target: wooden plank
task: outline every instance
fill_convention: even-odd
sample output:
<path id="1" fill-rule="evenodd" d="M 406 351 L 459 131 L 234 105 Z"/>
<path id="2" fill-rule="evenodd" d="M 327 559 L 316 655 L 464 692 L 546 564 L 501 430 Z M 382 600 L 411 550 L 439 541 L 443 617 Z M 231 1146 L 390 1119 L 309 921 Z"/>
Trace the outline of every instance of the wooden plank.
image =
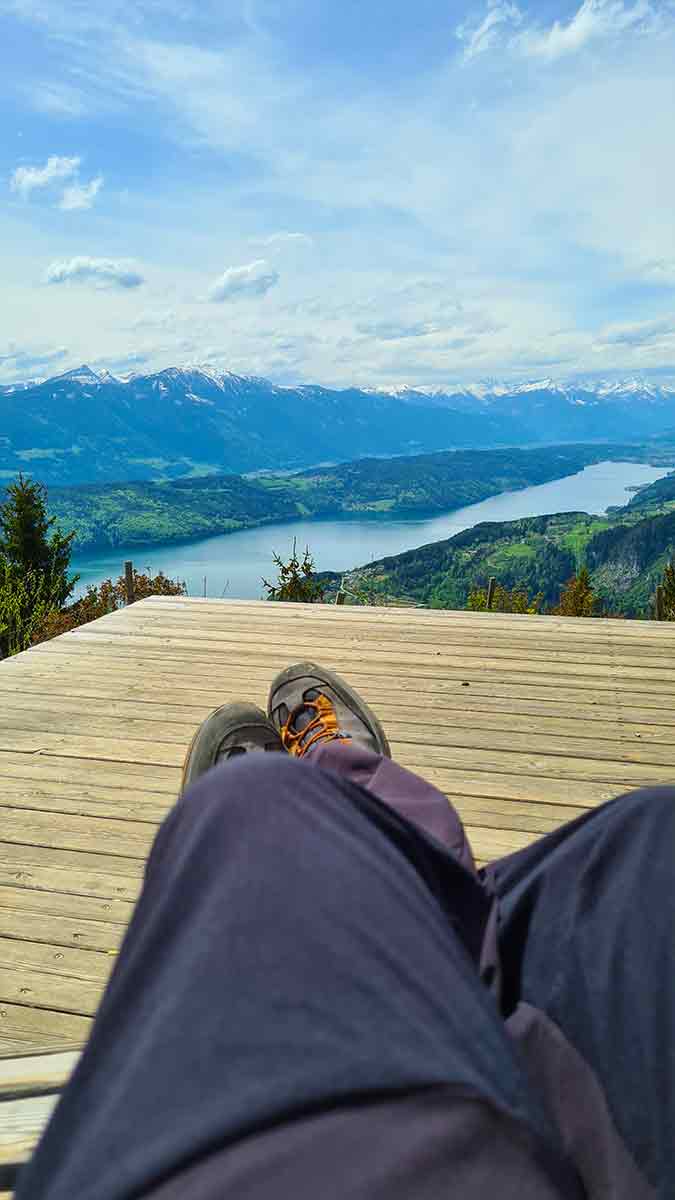
<path id="1" fill-rule="evenodd" d="M 477 858 L 486 863 L 502 857 L 524 848 L 536 840 L 536 835 L 502 830 L 494 830 L 484 827 L 467 826 L 466 831 L 471 845 Z"/>
<path id="2" fill-rule="evenodd" d="M 83 981 L 103 986 L 109 976 L 115 956 L 102 951 L 74 949 L 70 947 L 56 947 L 26 940 L 0 937 L 0 980 L 10 979 L 13 986 L 16 972 L 39 974 L 43 978 L 45 991 L 48 997 L 55 998 L 51 993 L 52 981 L 57 988 L 60 980 Z M 0 991 L 0 999 L 14 1000 L 18 1003 L 37 1004 L 33 998 L 16 998 Z M 47 1007 L 58 1009 L 63 1007 L 56 1003 L 48 1003 Z"/>
<path id="3" fill-rule="evenodd" d="M 57 1103 L 58 1096 L 43 1096 L 4 1102 L 0 1109 L 0 1166 L 18 1165 L 28 1160 Z"/>
<path id="4" fill-rule="evenodd" d="M 255 694 L 261 702 L 277 669 L 255 663 L 230 665 L 226 673 L 220 668 L 168 665 L 156 660 L 144 665 L 144 679 L 139 683 L 139 664 L 136 658 L 117 654 L 75 655 L 72 661 L 65 655 L 42 657 L 12 679 L 12 687 L 40 686 L 46 689 L 72 687 L 95 689 L 98 695 L 105 696 L 106 691 L 124 691 L 129 697 L 148 702 L 148 695 L 208 697 L 215 708 L 229 686 L 238 693 Z M 427 705 L 430 695 L 446 697 L 490 696 L 494 699 L 554 702 L 557 706 L 570 705 L 607 707 L 624 705 L 646 710 L 658 709 L 663 716 L 663 697 L 649 690 L 648 683 L 636 684 L 635 688 L 615 687 L 611 679 L 595 685 L 570 681 L 562 685 L 553 674 L 550 678 L 537 677 L 536 682 L 517 675 L 498 676 L 481 670 L 454 672 L 445 671 L 419 681 L 414 672 L 393 674 L 363 668 L 356 658 L 343 673 L 363 693 L 388 700 L 405 699 Z"/>
<path id="5" fill-rule="evenodd" d="M 0 911 L 0 938 L 7 938 L 38 942 L 54 947 L 71 947 L 108 952 L 117 950 L 124 934 L 124 927 L 117 924 L 100 922 L 73 916 L 53 916 L 45 912 L 19 911 L 2 907 Z"/>
<path id="6" fill-rule="evenodd" d="M 58 893 L 64 895 L 89 896 L 101 899 L 136 901 L 141 886 L 144 863 L 139 859 L 120 858 L 116 856 L 8 843 L 0 843 L 0 884 Z"/>
<path id="7" fill-rule="evenodd" d="M 589 809 L 614 798 L 623 790 L 611 782 L 596 782 L 547 778 L 543 780 L 537 776 L 498 773 L 476 768 L 474 762 L 471 767 L 466 768 L 428 764 L 415 768 L 416 772 L 446 794 L 453 803 L 456 797 L 471 796 L 488 800 L 514 800 L 536 804 L 570 806 Z"/>
<path id="8" fill-rule="evenodd" d="M 99 760 L 121 764 L 140 765 L 155 768 L 170 768 L 177 769 L 182 765 L 187 747 L 173 743 L 108 737 L 56 734 L 39 731 L 4 730 L 0 729 L 0 752 L 20 752 L 28 755 L 44 757 L 53 756 L 86 760 Z"/>
<path id="9" fill-rule="evenodd" d="M 334 658 L 327 666 L 351 678 L 357 687 L 364 682 L 403 688 L 414 680 L 418 687 L 445 687 L 452 683 L 492 680 L 496 685 L 524 688 L 528 697 L 536 694 L 534 689 L 557 690 L 561 687 L 576 690 L 582 703 L 590 690 L 615 696 L 621 693 L 646 693 L 656 705 L 673 696 L 672 671 L 664 669 L 658 678 L 646 671 L 632 675 L 608 670 L 587 674 L 576 671 L 556 673 L 549 664 L 541 663 L 541 669 L 528 670 L 528 664 L 511 661 L 508 669 L 488 660 L 451 658 L 433 665 L 415 662 L 359 660 L 358 665 L 348 658 Z M 116 670 L 126 670 L 149 679 L 157 686 L 160 674 L 179 673 L 184 682 L 197 683 L 209 678 L 217 680 L 238 667 L 249 675 L 258 670 L 269 681 L 293 659 L 288 652 L 259 656 L 255 654 L 218 658 L 212 654 L 165 652 L 123 646 L 114 656 Z M 52 660 L 55 671 L 76 668 L 79 673 L 95 672 L 101 666 L 111 667 L 111 656 L 100 655 L 100 647 L 92 651 L 88 645 L 71 643 L 67 651 L 60 648 L 40 652 L 40 660 Z"/>
<path id="10" fill-rule="evenodd" d="M 625 737 L 619 740 L 596 737 L 580 738 L 567 731 L 563 735 L 538 729 L 528 730 L 499 730 L 486 727 L 473 728 L 453 723 L 438 725 L 403 724 L 387 721 L 385 727 L 391 740 L 408 745 L 413 744 L 433 746 L 447 751 L 447 758 L 452 759 L 455 749 L 473 748 L 482 756 L 488 743 L 491 750 L 518 751 L 529 751 L 536 742 L 538 755 L 575 757 L 618 763 L 660 764 L 675 768 L 675 748 L 671 741 L 665 740 L 663 744 Z M 670 775 L 675 777 L 675 769 Z"/>
<path id="11" fill-rule="evenodd" d="M 113 898 L 109 899 L 62 892 L 37 890 L 31 887 L 0 885 L 0 909 L 8 909 L 16 913 L 29 913 L 101 922 L 121 926 L 123 930 L 130 920 L 134 907 L 133 903 L 125 899 Z"/>
<path id="12" fill-rule="evenodd" d="M 354 630 L 376 623 L 379 628 L 391 631 L 424 630 L 434 629 L 442 635 L 454 630 L 479 633 L 489 638 L 519 636 L 528 629 L 540 637 L 555 637 L 560 643 L 577 639 L 607 641 L 626 646 L 633 644 L 674 645 L 675 633 L 671 625 L 650 620 L 599 618 L 590 619 L 496 613 L 471 613 L 467 610 L 343 607 L 339 613 L 335 606 L 291 604 L 275 605 L 272 610 L 266 603 L 209 602 L 204 607 L 158 597 L 124 615 L 126 619 L 145 620 L 161 609 L 172 618 L 180 616 L 194 624 L 222 620 L 233 624 L 254 624 L 268 619 L 285 622 L 290 628 L 301 625 L 317 628 L 339 624 L 343 629 Z M 110 620 L 104 616 L 99 623 Z"/>
<path id="13" fill-rule="evenodd" d="M 169 741 L 187 745 L 195 729 L 212 712 L 212 706 L 185 706 L 145 705 L 132 701 L 118 702 L 113 712 L 107 712 L 105 700 L 90 700 L 41 694 L 37 696 L 23 694 L 13 713 L 2 721 L 7 729 L 42 730 L 51 732 L 80 731 L 103 735 L 115 729 L 143 740 Z M 450 720 L 443 725 L 482 731 L 505 730 L 527 734 L 531 738 L 549 734 L 585 739 L 631 742 L 657 742 L 669 747 L 673 744 L 672 726 L 630 722 L 624 718 L 604 720 L 591 708 L 592 718 L 543 713 L 541 704 L 512 705 L 506 710 L 491 707 L 487 702 L 483 708 L 472 708 L 455 703 L 457 707 L 434 712 L 435 726 L 451 712 Z M 386 704 L 377 706 L 378 715 L 385 726 L 429 726 L 429 706 L 407 706 Z M 219 698 L 223 704 L 228 697 L 223 694 Z M 234 688 L 229 695 L 238 696 Z"/>
<path id="14" fill-rule="evenodd" d="M 118 728 L 122 737 L 164 743 L 180 744 L 186 748 L 195 729 L 201 721 L 150 722 L 141 717 L 113 717 L 69 711 L 61 712 L 56 697 L 52 709 L 44 708 L 36 710 L 18 709 L 2 718 L 3 739 L 10 740 L 14 731 L 76 734 L 82 732 L 98 736 L 111 737 Z"/>
<path id="15" fill-rule="evenodd" d="M 0 1005 L 0 1055 L 27 1055 L 51 1049 L 58 1050 L 70 1050 L 84 1045 L 92 1025 L 92 1018 L 78 1015 L 38 1009 L 25 1005 L 18 1005 L 3 1001 Z"/>
<path id="16" fill-rule="evenodd" d="M 474 764 L 477 759 L 480 767 L 509 773 L 549 775 L 554 778 L 570 778 L 608 780 L 644 786 L 657 782 L 670 783 L 674 771 L 669 765 L 647 761 L 631 762 L 632 752 L 626 755 L 627 762 L 617 753 L 611 758 L 594 757 L 580 746 L 578 753 L 566 754 L 560 749 L 549 751 L 539 748 L 537 753 L 511 751 L 508 747 L 498 748 L 494 744 L 498 738 L 496 733 L 490 737 L 490 746 L 468 749 L 462 746 L 431 745 L 404 738 L 390 738 L 394 755 L 403 765 Z M 39 749 L 41 757 L 58 756 L 179 768 L 185 756 L 185 746 L 125 739 L 11 731 L 12 747 L 34 755 Z M 122 839 L 117 853 L 133 855 L 139 853 L 139 845 L 149 846 L 151 838 L 139 828 L 131 842 L 131 824 L 127 823 L 128 837 L 107 827 L 116 822 L 107 822 L 102 818 L 96 823 L 106 844 L 111 836 Z M 50 845 L 47 823 L 40 824 L 36 817 L 36 831 L 9 837 L 3 829 L 6 840 L 33 841 L 37 844 Z M 80 846 L 72 838 L 66 844 L 73 848 L 91 849 L 91 838 Z M 20 818 L 7 809 L 11 829 Z M 644 750 L 653 757 L 659 757 L 659 747 L 649 747 Z M 4 744 L 8 748 L 10 739 L 6 734 Z M 63 824 L 55 814 L 54 823 Z M 508 735 L 503 735 L 502 740 L 508 742 Z"/>
<path id="17" fill-rule="evenodd" d="M 135 859 L 146 859 L 154 838 L 157 826 L 149 822 L 112 820 L 107 818 L 80 817 L 73 814 L 45 813 L 33 810 L 10 809 L 0 805 L 0 827 L 3 843 L 9 843 L 89 851 L 95 854 L 110 854 Z"/>
<path id="18" fill-rule="evenodd" d="M 454 666 L 495 671 L 512 671 L 550 676 L 553 663 L 557 675 L 591 679 L 600 678 L 648 680 L 655 683 L 666 682 L 672 687 L 672 668 L 665 659 L 634 656 L 624 663 L 622 655 L 607 656 L 606 661 L 583 654 L 563 656 L 552 647 L 536 656 L 525 647 L 510 651 L 495 644 L 486 646 L 482 652 L 463 646 L 454 650 L 441 646 L 436 651 L 419 649 L 407 650 L 403 639 L 388 648 L 380 636 L 377 649 L 369 638 L 358 645 L 361 664 L 372 667 L 384 664 L 397 667 L 414 666 L 416 670 L 440 670 Z M 63 653 L 86 653 L 89 648 L 113 647 L 116 655 L 134 649 L 150 660 L 159 656 L 164 660 L 182 661 L 187 658 L 196 663 L 207 660 L 213 665 L 226 666 L 228 662 L 288 660 L 288 647 L 262 634 L 247 639 L 234 631 L 231 640 L 217 638 L 210 642 L 192 629 L 179 636 L 129 632 L 125 633 L 97 632 L 87 627 L 35 647 L 29 652 L 37 657 Z M 355 648 L 337 641 L 331 649 L 331 655 L 349 663 Z M 312 643 L 309 638 L 298 645 L 311 653 Z M 303 656 L 297 645 L 294 651 Z"/>
<path id="19" fill-rule="evenodd" d="M 448 797 L 459 814 L 464 824 L 474 827 L 486 827 L 496 830 L 518 831 L 541 835 L 557 829 L 564 822 L 573 820 L 583 815 L 588 810 L 584 807 L 567 804 L 555 805 L 544 803 L 522 802 L 494 797 L 488 798 L 457 794 Z"/>
<path id="20" fill-rule="evenodd" d="M 180 782 L 180 772 L 175 766 L 166 767 L 156 764 L 129 763 L 109 760 L 98 762 L 94 759 L 65 757 L 55 753 L 20 753 L 15 750 L 9 751 L 0 751 L 0 778 L 12 777 L 29 780 L 48 780 L 54 783 L 71 783 L 82 784 L 90 782 L 107 787 L 124 787 L 128 785 L 131 790 L 144 790 L 156 799 L 157 793 L 171 798 L 171 802 L 175 801 Z"/>
<path id="21" fill-rule="evenodd" d="M 66 785 L 45 781 L 37 785 L 22 779 L 4 776 L 2 780 L 2 801 L 5 808 L 22 808 L 45 812 L 71 813 L 82 816 L 106 817 L 122 820 L 142 819 L 158 825 L 172 806 L 171 799 L 159 796 L 157 803 L 152 793 L 135 791 L 125 788 L 123 793 L 115 793 L 114 789 L 80 788 L 73 784 Z"/>
<path id="22" fill-rule="evenodd" d="M 103 983 L 90 981 L 79 978 L 75 979 L 14 966 L 9 970 L 0 966 L 0 1005 L 6 1001 L 40 1010 L 94 1017 L 103 991 Z"/>
<path id="23" fill-rule="evenodd" d="M 475 613 L 460 609 L 402 609 L 393 607 L 344 606 L 339 614 L 340 619 L 360 621 L 366 618 L 397 623 L 405 626 L 411 622 L 458 623 L 473 625 L 490 622 L 490 628 L 525 626 L 534 620 L 529 614 Z M 234 614 L 261 614 L 272 606 L 266 601 L 155 596 L 146 598 L 135 605 L 133 610 L 139 614 L 147 608 L 167 608 L 173 611 L 216 612 L 230 611 Z M 542 622 L 552 629 L 573 631 L 578 629 L 581 621 L 592 630 L 600 629 L 621 634 L 636 633 L 639 638 L 650 632 L 657 635 L 662 631 L 659 623 L 650 620 L 607 618 L 589 619 L 543 615 L 536 617 L 537 622 Z M 328 604 L 283 603 L 273 606 L 288 619 L 334 619 L 336 614 L 335 606 Z"/>
<path id="24" fill-rule="evenodd" d="M 673 768 L 648 763 L 636 764 L 560 755 L 516 752 L 487 748 L 478 756 L 474 750 L 455 748 L 450 755 L 447 748 L 407 743 L 391 742 L 392 756 L 400 763 L 424 774 L 425 767 L 452 765 L 478 770 L 494 771 L 498 773 L 536 776 L 542 781 L 548 778 L 612 783 L 623 789 L 670 783 L 673 777 Z"/>
<path id="25" fill-rule="evenodd" d="M 372 645 L 375 637 L 378 650 L 385 652 L 403 645 L 421 653 L 433 653 L 440 647 L 450 651 L 464 651 L 469 647 L 474 654 L 492 650 L 505 656 L 515 656 L 519 653 L 534 657 L 550 653 L 562 661 L 580 661 L 583 656 L 592 656 L 594 661 L 611 663 L 615 661 L 616 645 L 610 638 L 583 638 L 583 624 L 576 637 L 563 638 L 544 633 L 534 625 L 507 633 L 482 629 L 453 627 L 441 630 L 430 626 L 420 631 L 413 623 L 399 631 L 386 628 L 375 633 L 372 624 L 346 630 L 338 621 L 328 625 L 323 621 L 319 627 L 306 623 L 293 630 L 293 644 L 309 646 L 314 657 L 334 651 L 337 645 L 352 651 L 357 647 Z M 132 635 L 155 637 L 196 637 L 208 644 L 219 642 L 227 644 L 238 641 L 249 643 L 261 638 L 269 642 L 289 639 L 288 622 L 268 620 L 248 622 L 222 620 L 188 621 L 178 615 L 166 614 L 161 621 L 155 616 L 134 617 L 114 614 L 71 633 L 73 638 L 86 633 L 122 638 Z M 675 649 L 673 642 L 637 642 L 621 647 L 621 661 L 631 664 L 672 654 Z"/>
<path id="26" fill-rule="evenodd" d="M 543 754 L 550 751 L 606 758 L 613 757 L 627 761 L 649 761 L 675 764 L 675 745 L 669 730 L 664 730 L 659 740 L 653 730 L 650 737 L 643 737 L 640 731 L 616 724 L 608 728 L 609 738 L 596 729 L 589 730 L 586 723 L 558 718 L 548 724 L 540 717 L 519 721 L 510 717 L 499 729 L 499 722 L 490 720 L 490 713 L 477 714 L 438 724 L 441 714 L 435 713 L 431 725 L 427 709 L 427 720 L 402 721 L 394 715 L 380 709 L 378 714 L 388 733 L 397 740 L 420 741 L 437 745 L 482 747 L 487 739 L 494 748 L 529 748 L 535 738 Z M 10 741 L 13 735 L 10 731 L 67 734 L 70 738 L 81 734 L 116 738 L 122 743 L 128 740 L 177 744 L 184 753 L 199 722 L 167 723 L 158 724 L 139 718 L 119 717 L 112 719 L 71 711 L 60 715 L 58 710 L 33 713 L 22 710 L 3 722 Z"/>
<path id="27" fill-rule="evenodd" d="M 60 1090 L 71 1075 L 80 1057 L 79 1051 L 48 1053 L 20 1058 L 0 1059 L 0 1100 L 19 1098 L 23 1093 L 35 1095 Z"/>

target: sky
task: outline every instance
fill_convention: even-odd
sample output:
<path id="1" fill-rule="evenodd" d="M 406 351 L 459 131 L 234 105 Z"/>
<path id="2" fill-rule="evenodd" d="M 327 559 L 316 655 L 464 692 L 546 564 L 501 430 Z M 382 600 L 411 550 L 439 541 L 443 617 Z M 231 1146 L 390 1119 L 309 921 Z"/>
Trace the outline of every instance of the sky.
<path id="1" fill-rule="evenodd" d="M 82 362 L 120 374 L 195 363 L 287 384 L 438 388 L 485 379 L 675 376 L 675 0 L 560 0 L 451 3 L 427 0 L 133 0 L 0 0 L 0 208 L 0 382 L 54 375 Z"/>

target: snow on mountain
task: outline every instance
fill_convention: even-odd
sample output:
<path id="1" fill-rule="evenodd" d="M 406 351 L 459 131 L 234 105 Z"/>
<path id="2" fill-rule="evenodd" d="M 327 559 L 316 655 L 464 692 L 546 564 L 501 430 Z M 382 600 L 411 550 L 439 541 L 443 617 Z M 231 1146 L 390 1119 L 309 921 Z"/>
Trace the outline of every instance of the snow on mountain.
<path id="1" fill-rule="evenodd" d="M 103 381 L 103 377 L 95 372 L 85 364 L 70 370 L 49 379 L 48 382 L 52 383 L 64 381 L 69 381 L 89 386 L 98 384 Z"/>

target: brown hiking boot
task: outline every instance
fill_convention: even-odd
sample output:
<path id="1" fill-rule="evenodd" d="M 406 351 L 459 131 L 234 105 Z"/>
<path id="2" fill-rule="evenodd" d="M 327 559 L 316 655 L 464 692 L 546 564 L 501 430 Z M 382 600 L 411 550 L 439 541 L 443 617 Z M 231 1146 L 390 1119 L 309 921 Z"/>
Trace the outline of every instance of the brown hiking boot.
<path id="1" fill-rule="evenodd" d="M 350 686 L 336 673 L 310 662 L 305 662 L 289 667 L 278 675 L 272 683 L 268 703 L 269 716 L 279 734 L 283 746 L 290 755 L 301 758 L 316 746 L 333 740 L 347 744 L 361 745 L 377 753 L 391 757 L 389 745 L 381 724 L 366 704 Z"/>
<path id="2" fill-rule="evenodd" d="M 244 754 L 255 752 L 283 752 L 283 745 L 278 731 L 262 710 L 253 704 L 241 702 L 232 702 L 224 705 L 213 711 L 198 728 L 187 751 L 183 766 L 181 791 L 217 764 L 229 761 Z"/>

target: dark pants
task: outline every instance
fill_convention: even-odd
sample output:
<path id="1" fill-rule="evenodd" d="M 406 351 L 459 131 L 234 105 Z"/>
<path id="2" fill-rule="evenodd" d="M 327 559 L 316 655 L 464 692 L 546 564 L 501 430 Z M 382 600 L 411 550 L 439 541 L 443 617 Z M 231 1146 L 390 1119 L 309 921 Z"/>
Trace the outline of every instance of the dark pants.
<path id="1" fill-rule="evenodd" d="M 144 887 L 85 1051 L 18 1189 L 17 1200 L 179 1200 L 367 1200 L 609 1198 L 672 1197 L 675 1192 L 675 1031 L 673 885 L 675 789 L 651 789 L 622 797 L 477 874 L 458 818 L 440 792 L 385 759 L 334 743 L 300 763 L 281 755 L 255 755 L 209 772 L 179 801 L 159 831 L 147 865 Z"/>

